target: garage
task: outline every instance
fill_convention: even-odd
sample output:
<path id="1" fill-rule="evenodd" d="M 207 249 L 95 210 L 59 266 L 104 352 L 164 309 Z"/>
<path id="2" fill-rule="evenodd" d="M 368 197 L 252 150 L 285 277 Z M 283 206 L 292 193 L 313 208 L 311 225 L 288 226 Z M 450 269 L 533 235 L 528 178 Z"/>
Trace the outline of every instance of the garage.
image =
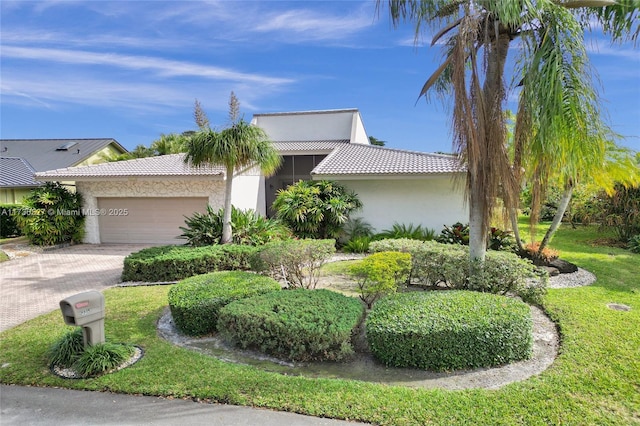
<path id="1" fill-rule="evenodd" d="M 176 238 L 183 232 L 178 228 L 185 225 L 185 216 L 191 216 L 195 212 L 206 212 L 208 197 L 97 197 L 99 233 L 101 243 L 135 243 L 158 244 L 181 244 L 186 241 Z"/>

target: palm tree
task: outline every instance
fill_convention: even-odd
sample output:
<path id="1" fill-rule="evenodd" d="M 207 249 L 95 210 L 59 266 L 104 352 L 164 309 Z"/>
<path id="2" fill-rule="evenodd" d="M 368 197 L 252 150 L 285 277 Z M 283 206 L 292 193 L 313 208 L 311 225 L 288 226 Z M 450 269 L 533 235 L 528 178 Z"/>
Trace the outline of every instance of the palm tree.
<path id="1" fill-rule="evenodd" d="M 184 161 L 197 167 L 203 165 L 223 165 L 226 169 L 225 175 L 226 179 L 223 213 L 223 230 L 221 244 L 231 243 L 232 239 L 231 212 L 231 198 L 234 173 L 241 169 L 256 166 L 267 176 L 274 173 L 281 164 L 282 158 L 273 146 L 267 135 L 262 129 L 247 122 L 242 119 L 236 119 L 230 126 L 217 133 L 207 127 L 202 128 L 187 139 L 187 153 Z"/>
<path id="2" fill-rule="evenodd" d="M 434 34 L 432 45 L 443 40 L 445 59 L 423 86 L 420 97 L 434 91 L 446 98 L 452 94 L 452 129 L 455 151 L 467 167 L 467 192 L 470 215 L 470 254 L 472 259 L 484 260 L 490 215 L 498 197 L 502 198 L 506 207 L 511 209 L 517 206 L 523 151 L 536 141 L 548 157 L 560 152 L 562 160 L 569 162 L 566 177 L 574 176 L 582 166 L 571 162 L 578 157 L 568 155 L 586 135 L 589 151 L 596 156 L 588 161 L 590 167 L 605 155 L 603 146 L 610 132 L 599 114 L 597 96 L 588 73 L 588 61 L 582 39 L 584 30 L 597 23 L 616 40 L 626 38 L 636 39 L 640 30 L 636 21 L 638 0 L 565 1 L 555 0 L 389 0 L 390 15 L 395 26 L 402 21 L 414 22 L 417 38 L 424 24 L 442 28 Z M 522 88 L 516 126 L 515 169 L 506 150 L 503 105 L 506 99 L 505 70 L 510 44 L 519 38 L 521 47 L 516 53 Z M 579 78 L 585 78 L 577 89 L 570 86 Z"/>
<path id="3" fill-rule="evenodd" d="M 153 150 L 154 154 L 158 156 L 162 155 L 175 154 L 185 152 L 186 149 L 185 140 L 180 134 L 172 133 L 167 135 L 161 134 L 160 138 L 156 140 L 150 145 L 150 149 Z"/>

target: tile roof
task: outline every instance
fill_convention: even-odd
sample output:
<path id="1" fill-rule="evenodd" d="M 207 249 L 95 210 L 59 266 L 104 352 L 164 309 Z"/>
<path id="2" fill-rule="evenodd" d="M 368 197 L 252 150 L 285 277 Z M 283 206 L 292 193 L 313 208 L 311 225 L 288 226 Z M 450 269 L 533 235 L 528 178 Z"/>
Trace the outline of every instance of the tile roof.
<path id="1" fill-rule="evenodd" d="M 2 157 L 0 160 L 0 187 L 36 187 L 42 185 L 42 183 L 35 180 L 34 177 L 35 170 L 33 168 L 27 161 L 22 158 L 8 157 Z"/>
<path id="2" fill-rule="evenodd" d="M 339 140 L 320 140 L 298 141 L 274 141 L 273 143 L 276 149 L 281 153 L 289 153 L 309 151 L 325 151 L 328 153 L 338 147 L 348 144 L 350 141 L 347 139 L 341 139 Z"/>
<path id="3" fill-rule="evenodd" d="M 393 149 L 376 146 L 357 144 L 349 144 L 339 147 L 318 164 L 311 174 L 317 175 L 417 175 L 461 172 L 465 170 L 456 158 L 451 156 Z"/>
<path id="4" fill-rule="evenodd" d="M 209 166 L 195 167 L 184 163 L 184 154 L 173 154 L 168 155 L 105 163 L 79 167 L 71 167 L 53 170 L 45 172 L 37 173 L 35 177 L 55 180 L 60 179 L 94 178 L 115 177 L 134 177 L 138 176 L 143 177 L 147 176 L 151 177 L 168 176 L 212 176 L 224 174 L 224 168 L 220 166 L 208 167 Z"/>
<path id="5" fill-rule="evenodd" d="M 113 144 L 123 152 L 127 151 L 117 141 L 111 138 L 103 138 L 99 139 L 0 139 L 0 154 L 9 157 L 20 157 L 26 159 L 37 172 L 73 166 L 83 161 L 109 145 Z M 59 149 L 65 145 L 68 149 Z"/>

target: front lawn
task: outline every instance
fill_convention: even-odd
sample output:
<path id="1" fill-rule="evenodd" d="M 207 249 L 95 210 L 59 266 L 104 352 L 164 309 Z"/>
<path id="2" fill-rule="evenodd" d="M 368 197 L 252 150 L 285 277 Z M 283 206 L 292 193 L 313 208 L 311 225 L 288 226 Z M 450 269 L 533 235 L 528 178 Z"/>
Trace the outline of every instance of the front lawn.
<path id="1" fill-rule="evenodd" d="M 294 377 L 265 372 L 253 367 L 231 364 L 175 346 L 157 337 L 155 325 L 167 303 L 168 286 L 115 288 L 105 291 L 107 311 L 106 334 L 112 341 L 133 343 L 144 348 L 145 356 L 135 365 L 114 374 L 88 380 L 65 380 L 51 374 L 45 364 L 46 349 L 68 330 L 57 311 L 40 317 L 0 334 L 0 382 L 7 384 L 37 385 L 175 397 L 263 407 L 312 415 L 395 425 L 454 424 L 494 425 L 601 424 L 629 425 L 640 422 L 640 268 L 640 255 L 621 249 L 594 245 L 592 241 L 603 237 L 593 228 L 562 228 L 551 245 L 561 251 L 561 257 L 595 273 L 598 279 L 592 286 L 568 289 L 550 289 L 545 299 L 545 309 L 559 326 L 562 338 L 560 355 L 550 368 L 538 376 L 494 390 L 445 391 L 416 389 L 345 380 Z M 608 309 L 607 303 L 625 304 L 632 308 L 627 312 Z"/>

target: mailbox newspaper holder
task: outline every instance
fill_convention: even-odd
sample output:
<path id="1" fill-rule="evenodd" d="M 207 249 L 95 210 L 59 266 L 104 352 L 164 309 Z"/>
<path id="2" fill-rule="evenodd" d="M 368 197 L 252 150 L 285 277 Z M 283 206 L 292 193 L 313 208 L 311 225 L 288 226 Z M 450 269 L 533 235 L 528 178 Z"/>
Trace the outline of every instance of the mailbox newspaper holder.
<path id="1" fill-rule="evenodd" d="M 74 295 L 62 300 L 59 302 L 65 324 L 82 327 L 84 346 L 86 347 L 105 342 L 104 324 L 105 306 L 104 297 L 100 292 L 92 290 Z"/>

